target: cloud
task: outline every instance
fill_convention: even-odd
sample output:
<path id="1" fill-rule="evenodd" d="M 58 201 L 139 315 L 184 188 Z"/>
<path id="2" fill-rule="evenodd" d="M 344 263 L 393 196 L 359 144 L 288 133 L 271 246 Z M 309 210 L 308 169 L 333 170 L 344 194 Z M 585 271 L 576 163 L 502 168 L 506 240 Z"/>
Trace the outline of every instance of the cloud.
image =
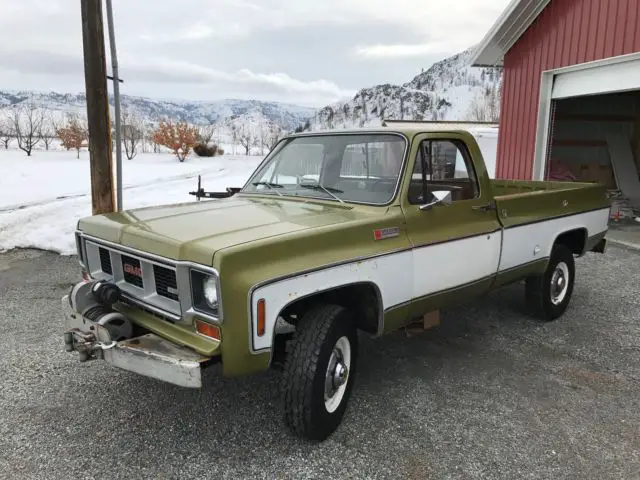
<path id="1" fill-rule="evenodd" d="M 472 0 L 456 2 L 437 0 L 233 0 L 157 0 L 153 2 L 113 0 L 116 35 L 124 94 L 209 100 L 234 96 L 321 105 L 352 94 L 358 89 L 381 83 L 403 83 L 430 64 L 477 43 L 510 0 Z M 10 89 L 30 88 L 67 91 L 74 86 L 83 86 L 80 5 L 77 0 L 5 0 L 0 17 L 0 46 L 1 88 Z"/>
<path id="2" fill-rule="evenodd" d="M 398 44 L 388 45 L 380 44 L 358 47 L 356 50 L 356 54 L 361 57 L 378 59 L 383 58 L 419 57 L 442 52 L 447 45 L 434 43 L 426 43 L 422 44 Z"/>
<path id="3" fill-rule="evenodd" d="M 258 91 L 263 95 L 297 98 L 301 100 L 312 99 L 321 104 L 352 96 L 355 92 L 342 89 L 335 83 L 325 79 L 317 79 L 309 81 L 303 81 L 281 72 L 255 72 L 248 68 L 244 68 L 230 72 L 186 61 L 163 57 L 151 57 L 140 59 L 125 54 L 120 60 L 120 76 L 127 83 L 146 85 L 150 83 L 172 85 L 178 90 L 189 85 L 205 88 L 220 92 L 241 92 L 245 93 Z M 53 54 L 43 51 L 8 51 L 0 50 L 0 68 L 26 75 L 41 75 L 83 78 L 83 60 L 78 57 L 62 54 Z"/>
<path id="4" fill-rule="evenodd" d="M 246 28 L 237 23 L 233 23 L 222 26 L 214 26 L 208 25 L 202 22 L 198 22 L 181 30 L 173 31 L 169 33 L 148 33 L 140 34 L 140 39 L 150 44 L 167 43 L 196 42 L 211 39 L 225 39 L 227 40 L 247 37 L 249 33 Z"/>
<path id="5" fill-rule="evenodd" d="M 130 76 L 138 79 L 172 83 L 174 82 L 186 84 L 209 84 L 213 85 L 230 84 L 264 88 L 285 93 L 306 93 L 331 97 L 340 97 L 351 93 L 344 90 L 334 83 L 324 79 L 320 79 L 306 82 L 293 78 L 287 74 L 279 72 L 271 73 L 257 73 L 245 68 L 239 70 L 235 72 L 228 72 L 188 62 L 166 58 L 152 58 L 139 62 L 123 62 L 123 72 L 128 71 Z"/>

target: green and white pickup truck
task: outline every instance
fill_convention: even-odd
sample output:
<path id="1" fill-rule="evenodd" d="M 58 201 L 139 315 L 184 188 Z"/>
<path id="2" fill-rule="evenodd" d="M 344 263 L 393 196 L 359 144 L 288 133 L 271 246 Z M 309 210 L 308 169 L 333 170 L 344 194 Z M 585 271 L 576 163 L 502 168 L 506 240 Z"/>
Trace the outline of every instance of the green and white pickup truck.
<path id="1" fill-rule="evenodd" d="M 99 358 L 116 367 L 186 387 L 202 387 L 202 369 L 216 363 L 225 377 L 251 374 L 275 367 L 282 370 L 284 423 L 298 436 L 315 440 L 326 439 L 340 424 L 356 379 L 359 333 L 378 337 L 402 328 L 427 313 L 470 300 L 502 286 L 524 280 L 525 300 L 542 321 L 550 321 L 562 315 L 570 301 L 575 279 L 574 259 L 590 251 L 604 252 L 610 207 L 604 186 L 597 184 L 490 180 L 475 138 L 465 131 L 435 131 L 414 127 L 382 127 L 291 135 L 279 142 L 242 187 L 219 193 L 191 192 L 211 199 L 93 216 L 78 221 L 76 240 L 83 278 L 63 299 L 65 349 L 78 352 L 81 360 Z"/>

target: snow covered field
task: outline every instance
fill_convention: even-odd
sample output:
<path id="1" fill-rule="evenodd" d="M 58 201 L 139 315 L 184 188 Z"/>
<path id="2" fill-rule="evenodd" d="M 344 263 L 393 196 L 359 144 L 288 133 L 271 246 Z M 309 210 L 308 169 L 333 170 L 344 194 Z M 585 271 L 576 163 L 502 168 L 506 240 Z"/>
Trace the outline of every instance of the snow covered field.
<path id="1" fill-rule="evenodd" d="M 76 152 L 43 151 L 35 152 L 31 158 L 17 150 L 0 150 L 0 251 L 18 247 L 32 247 L 51 250 L 64 254 L 71 254 L 75 252 L 73 232 L 79 219 L 91 215 L 89 154 L 81 151 L 80 159 L 76 159 Z M 182 164 L 171 154 L 138 154 L 132 161 L 123 158 L 123 201 L 125 209 L 197 200 L 187 193 L 196 189 L 198 173 L 202 175 L 202 186 L 207 190 L 222 190 L 230 186 L 242 186 L 263 157 L 257 156 L 225 156 L 209 158 L 190 157 Z"/>

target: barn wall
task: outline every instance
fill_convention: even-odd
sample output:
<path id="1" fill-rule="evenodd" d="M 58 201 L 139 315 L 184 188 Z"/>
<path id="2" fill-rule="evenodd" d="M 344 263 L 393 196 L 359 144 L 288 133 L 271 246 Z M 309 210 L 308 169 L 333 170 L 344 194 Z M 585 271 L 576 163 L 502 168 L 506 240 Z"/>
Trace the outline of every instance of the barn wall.
<path id="1" fill-rule="evenodd" d="M 543 71 L 640 51 L 640 0 L 552 0 L 537 19 L 505 56 L 500 128 L 496 176 L 500 178 L 531 179 L 534 156 L 541 75 Z"/>

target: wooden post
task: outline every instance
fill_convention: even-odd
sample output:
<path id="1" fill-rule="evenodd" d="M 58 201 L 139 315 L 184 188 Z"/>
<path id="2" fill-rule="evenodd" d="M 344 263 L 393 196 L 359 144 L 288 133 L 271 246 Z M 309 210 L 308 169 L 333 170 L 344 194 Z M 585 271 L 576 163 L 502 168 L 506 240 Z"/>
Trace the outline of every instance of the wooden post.
<path id="1" fill-rule="evenodd" d="M 109 114 L 106 62 L 101 0 L 81 0 L 82 33 L 83 39 L 85 81 L 88 124 L 92 200 L 92 213 L 96 215 L 115 211 L 115 201 L 113 179 L 111 129 Z"/>

